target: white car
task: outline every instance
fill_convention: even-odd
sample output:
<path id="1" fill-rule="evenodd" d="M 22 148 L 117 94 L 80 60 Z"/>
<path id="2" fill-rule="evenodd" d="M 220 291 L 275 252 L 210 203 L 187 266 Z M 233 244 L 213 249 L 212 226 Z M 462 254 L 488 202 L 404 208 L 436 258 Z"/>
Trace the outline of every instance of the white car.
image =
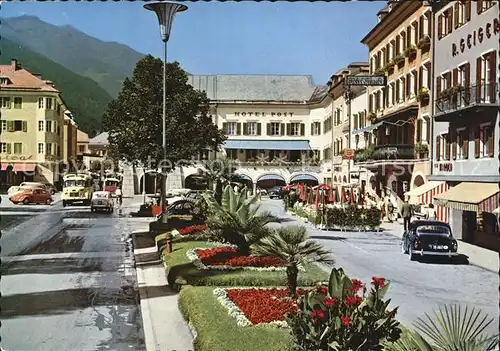
<path id="1" fill-rule="evenodd" d="M 114 202 L 111 196 L 111 193 L 107 191 L 96 191 L 98 192 L 94 192 L 91 201 L 91 210 L 92 212 L 97 211 L 104 211 L 113 212 L 114 208 Z"/>

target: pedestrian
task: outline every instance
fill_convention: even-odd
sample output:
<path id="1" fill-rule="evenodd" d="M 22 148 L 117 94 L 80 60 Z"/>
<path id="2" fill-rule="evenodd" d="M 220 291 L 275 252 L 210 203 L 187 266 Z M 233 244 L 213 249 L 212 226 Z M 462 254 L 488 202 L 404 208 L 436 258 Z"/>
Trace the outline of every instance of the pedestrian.
<path id="1" fill-rule="evenodd" d="M 117 198 L 118 203 L 121 207 L 122 203 L 122 192 L 120 187 L 119 187 L 115 190 L 115 194 Z"/>
<path id="2" fill-rule="evenodd" d="M 389 199 L 387 199 L 387 218 L 390 223 L 393 223 L 392 216 L 394 210 L 394 206 L 391 200 Z"/>
<path id="3" fill-rule="evenodd" d="M 403 217 L 404 231 L 407 231 L 411 220 L 411 218 L 413 215 L 413 210 L 412 206 L 408 203 L 408 199 L 406 199 L 401 208 L 401 216 Z"/>
<path id="4" fill-rule="evenodd" d="M 434 206 L 431 202 L 429 205 L 426 217 L 429 220 L 436 220 L 436 212 L 434 208 Z"/>

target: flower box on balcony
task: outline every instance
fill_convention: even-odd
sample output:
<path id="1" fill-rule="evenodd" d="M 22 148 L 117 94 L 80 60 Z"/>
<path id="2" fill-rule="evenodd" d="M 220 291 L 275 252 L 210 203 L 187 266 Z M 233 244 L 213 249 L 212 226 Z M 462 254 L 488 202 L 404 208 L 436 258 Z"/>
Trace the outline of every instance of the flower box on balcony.
<path id="1" fill-rule="evenodd" d="M 370 112 L 368 116 L 369 119 L 372 123 L 376 121 L 377 117 L 377 114 L 374 112 Z"/>
<path id="2" fill-rule="evenodd" d="M 416 57 L 417 51 L 417 47 L 413 45 L 410 46 L 406 48 L 404 53 L 406 57 L 408 57 L 410 59 L 414 59 Z"/>
<path id="3" fill-rule="evenodd" d="M 422 50 L 427 50 L 430 46 L 431 41 L 430 36 L 426 35 L 427 36 L 422 37 L 417 44 L 417 47 Z"/>
<path id="4" fill-rule="evenodd" d="M 457 98 L 457 93 L 458 93 L 465 90 L 464 89 L 463 87 L 459 85 L 460 86 L 455 86 L 448 88 L 444 90 L 440 93 L 440 97 L 445 98 L 451 98 L 454 100 L 458 99 Z"/>
<path id="5" fill-rule="evenodd" d="M 428 102 L 429 100 L 429 95 L 430 97 L 429 90 L 426 88 L 422 88 L 418 90 L 416 96 L 417 101 L 422 102 Z"/>
<path id="6" fill-rule="evenodd" d="M 428 144 L 425 144 L 421 142 L 417 142 L 414 149 L 415 151 L 415 153 L 419 159 L 422 159 L 427 157 L 429 150 Z"/>
<path id="7" fill-rule="evenodd" d="M 404 65 L 405 60 L 405 56 L 400 54 L 396 55 L 393 60 L 394 65 L 398 65 L 398 67 L 402 67 L 400 66 Z"/>
<path id="8" fill-rule="evenodd" d="M 384 67 L 377 69 L 374 73 L 374 75 L 378 76 L 382 76 L 385 75 L 385 70 L 384 68 L 386 67 Z"/>
<path id="9" fill-rule="evenodd" d="M 392 60 L 386 64 L 383 69 L 384 69 L 384 72 L 391 74 L 394 70 L 394 64 Z"/>

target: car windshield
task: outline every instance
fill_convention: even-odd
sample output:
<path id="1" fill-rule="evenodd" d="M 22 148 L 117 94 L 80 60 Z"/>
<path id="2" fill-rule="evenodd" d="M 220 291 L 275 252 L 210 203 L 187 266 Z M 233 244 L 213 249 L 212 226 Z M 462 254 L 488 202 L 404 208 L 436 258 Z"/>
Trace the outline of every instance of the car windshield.
<path id="1" fill-rule="evenodd" d="M 417 228 L 417 233 L 420 234 L 432 234 L 437 235 L 450 236 L 451 234 L 450 230 L 448 227 L 440 225 L 422 225 Z"/>
<path id="2" fill-rule="evenodd" d="M 117 181 L 113 181 L 107 180 L 105 182 L 105 186 L 118 186 L 118 182 Z"/>
<path id="3" fill-rule="evenodd" d="M 64 187 L 74 187 L 76 186 L 81 187 L 85 187 L 86 183 L 86 181 L 84 180 L 68 180 L 64 182 Z"/>

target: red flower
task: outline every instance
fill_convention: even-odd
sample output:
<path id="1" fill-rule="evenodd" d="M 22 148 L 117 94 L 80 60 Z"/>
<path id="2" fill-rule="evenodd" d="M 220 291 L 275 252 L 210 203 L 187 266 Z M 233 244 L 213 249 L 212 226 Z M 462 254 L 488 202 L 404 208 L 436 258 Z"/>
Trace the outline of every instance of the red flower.
<path id="1" fill-rule="evenodd" d="M 351 288 L 354 293 L 357 293 L 363 286 L 362 282 L 361 281 L 357 279 L 353 279 L 352 282 L 352 288 Z"/>
<path id="2" fill-rule="evenodd" d="M 202 249 L 196 250 L 197 255 L 204 265 L 218 265 L 240 267 L 280 267 L 285 266 L 285 262 L 279 258 L 271 257 L 258 257 L 242 255 L 234 247 L 215 247 L 217 248 Z"/>
<path id="3" fill-rule="evenodd" d="M 349 326 L 351 319 L 349 317 L 345 316 L 343 316 L 342 318 L 341 316 L 341 321 L 344 326 Z"/>
<path id="4" fill-rule="evenodd" d="M 328 291 L 327 287 L 322 286 L 318 286 L 320 287 L 317 287 L 316 291 L 321 294 L 326 296 L 328 292 Z"/>
<path id="5" fill-rule="evenodd" d="M 372 277 L 372 282 L 371 282 L 375 287 L 376 288 L 380 289 L 384 287 L 385 285 L 385 278 L 381 277 Z"/>
<path id="6" fill-rule="evenodd" d="M 361 298 L 357 296 L 348 296 L 350 295 L 346 296 L 345 303 L 348 306 L 355 306 L 361 303 Z"/>
<path id="7" fill-rule="evenodd" d="M 336 304 L 337 301 L 336 298 L 325 298 L 323 302 L 326 307 L 330 307 Z"/>
<path id="8" fill-rule="evenodd" d="M 178 230 L 181 235 L 185 235 L 190 234 L 194 232 L 201 232 L 206 230 L 206 225 L 204 224 L 200 225 L 190 226 L 189 227 L 178 229 Z"/>
<path id="9" fill-rule="evenodd" d="M 310 313 L 310 317 L 316 325 L 319 321 L 319 320 L 324 318 L 325 316 L 324 312 L 323 311 L 319 309 L 315 309 Z"/>

